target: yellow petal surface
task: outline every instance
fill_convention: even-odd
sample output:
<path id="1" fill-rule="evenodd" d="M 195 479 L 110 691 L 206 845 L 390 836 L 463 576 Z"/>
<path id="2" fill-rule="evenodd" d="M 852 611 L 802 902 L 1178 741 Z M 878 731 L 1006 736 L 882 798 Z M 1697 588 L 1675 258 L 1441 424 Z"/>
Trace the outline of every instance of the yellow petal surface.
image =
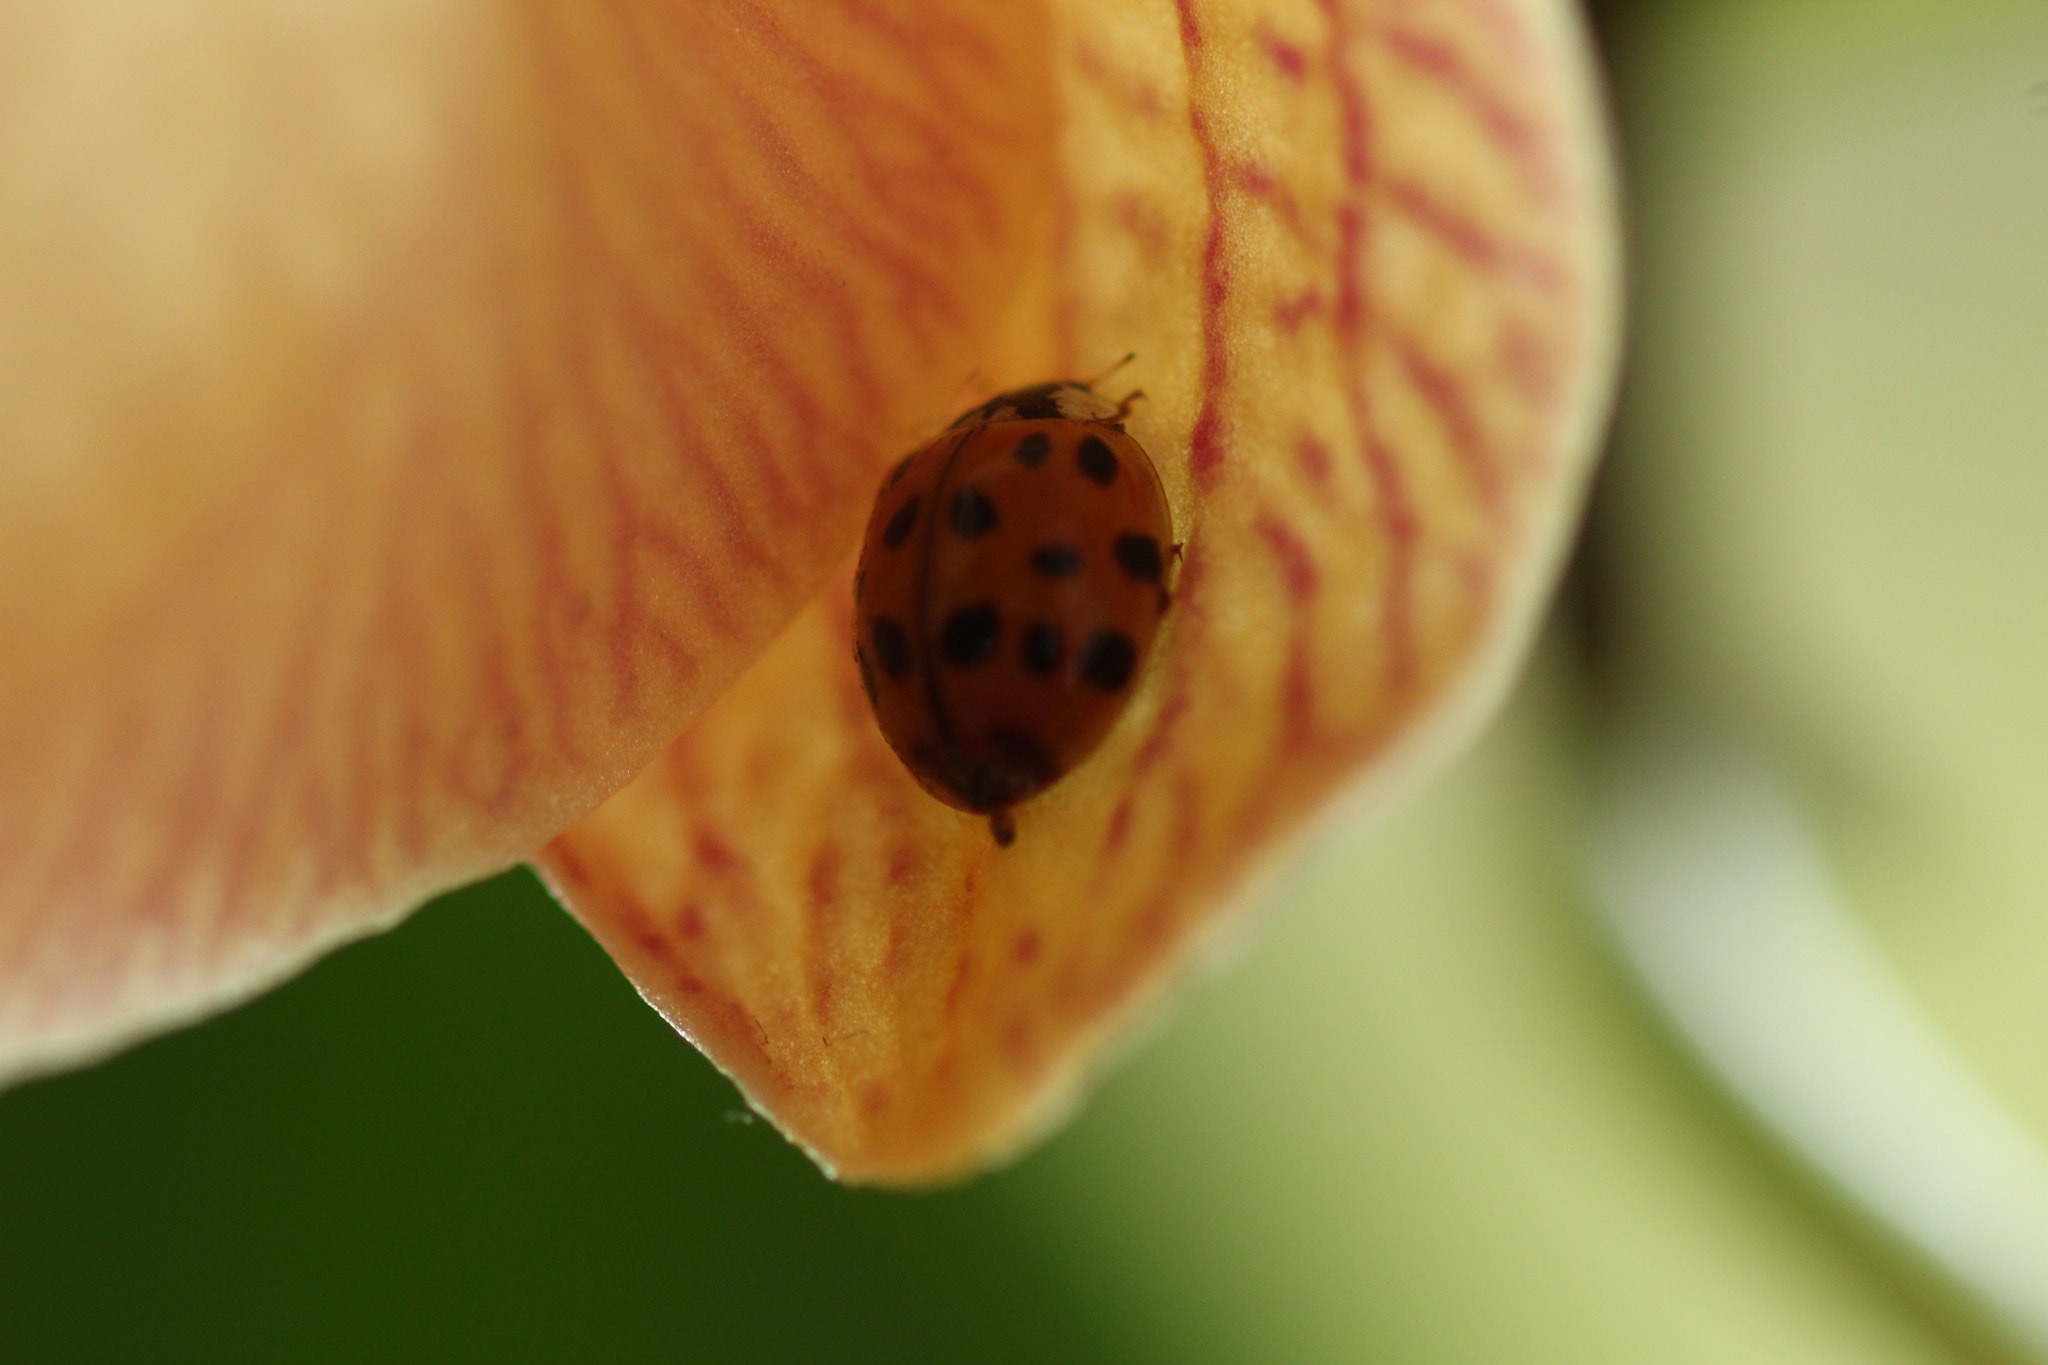
<path id="1" fill-rule="evenodd" d="M 1049 88 L 1040 30 L 1007 6 L 862 0 L 530 5 L 463 0 L 389 6 L 151 6 L 88 1 L 9 7 L 0 18 L 0 884 L 0 1075 L 60 1064 L 249 991 L 441 887 L 519 858 L 621 785 L 734 678 L 815 594 L 865 515 L 869 471 L 972 369 L 1010 281 L 1049 228 Z"/>
<path id="2" fill-rule="evenodd" d="M 631 785 L 549 847 L 542 867 L 652 1002 L 738 1081 L 751 1101 L 842 1178 L 892 1183 L 945 1178 L 1013 1152 L 1063 1112 L 1113 1043 L 1243 919 L 1268 875 L 1338 795 L 1380 795 L 1467 734 L 1518 658 L 1567 531 L 1610 380 L 1617 278 L 1604 147 L 1581 36 L 1568 6 L 1539 0 L 1074 3 L 1049 10 L 1060 171 L 1051 251 L 1012 294 L 1009 316 L 958 406 L 999 386 L 1092 372 L 1134 350 L 1127 378 L 1149 396 L 1129 425 L 1158 463 L 1185 547 L 1172 611 L 1126 716 L 1094 759 L 1018 812 L 1016 845 L 997 849 L 983 823 L 924 796 L 875 731 L 851 658 L 850 563 L 745 676 Z M 927 435 L 954 414 L 931 409 Z"/>

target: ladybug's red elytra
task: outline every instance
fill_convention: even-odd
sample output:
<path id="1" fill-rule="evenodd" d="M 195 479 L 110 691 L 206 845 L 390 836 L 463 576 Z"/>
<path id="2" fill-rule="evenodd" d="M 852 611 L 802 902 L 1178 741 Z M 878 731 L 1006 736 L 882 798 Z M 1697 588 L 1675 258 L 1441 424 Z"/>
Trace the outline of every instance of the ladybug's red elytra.
<path id="1" fill-rule="evenodd" d="M 1171 512 L 1151 459 L 1121 424 L 1137 394 L 1113 404 L 1080 381 L 1056 381 L 1005 392 L 964 413 L 935 439 L 897 464 L 885 478 L 867 529 L 855 585 L 855 660 L 884 738 L 927 792 L 956 809 L 986 815 L 999 845 L 1015 838 L 1011 809 L 1055 782 L 1094 752 L 1126 707 L 1171 598 L 1165 578 L 1174 552 Z"/>

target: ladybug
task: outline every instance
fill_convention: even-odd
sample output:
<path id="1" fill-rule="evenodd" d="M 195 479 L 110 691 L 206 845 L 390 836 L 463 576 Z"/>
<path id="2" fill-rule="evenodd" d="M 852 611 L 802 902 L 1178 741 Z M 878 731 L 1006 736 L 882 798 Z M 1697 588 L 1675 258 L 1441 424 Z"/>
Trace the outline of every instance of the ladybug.
<path id="1" fill-rule="evenodd" d="M 956 809 L 987 816 L 999 846 L 1014 840 L 1012 808 L 1059 780 L 1098 748 L 1128 703 L 1171 597 L 1165 578 L 1175 545 L 1170 509 L 1151 459 L 1121 424 L 1138 394 L 1110 403 L 1082 381 L 1055 381 L 1005 392 L 964 413 L 938 437 L 896 464 L 883 481 L 866 533 L 855 583 L 855 661 L 884 738 L 927 792 Z"/>

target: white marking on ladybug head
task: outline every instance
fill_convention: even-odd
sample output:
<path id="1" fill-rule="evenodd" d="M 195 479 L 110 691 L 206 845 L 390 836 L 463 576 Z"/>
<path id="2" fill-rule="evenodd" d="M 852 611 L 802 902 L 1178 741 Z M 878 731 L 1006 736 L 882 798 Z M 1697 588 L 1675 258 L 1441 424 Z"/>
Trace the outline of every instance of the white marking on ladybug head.
<path id="1" fill-rule="evenodd" d="M 1086 385 L 1075 381 L 1057 381 L 1004 392 L 960 416 L 952 425 L 956 428 L 972 424 L 984 424 L 1026 420 L 1058 419 L 1097 422 L 1114 421 L 1121 411 L 1119 405 L 1101 397 Z"/>
<path id="2" fill-rule="evenodd" d="M 1052 397 L 1063 418 L 1078 420 L 1101 422 L 1110 420 L 1118 414 L 1118 404 L 1104 398 L 1082 384 L 1070 382 L 1053 391 Z"/>

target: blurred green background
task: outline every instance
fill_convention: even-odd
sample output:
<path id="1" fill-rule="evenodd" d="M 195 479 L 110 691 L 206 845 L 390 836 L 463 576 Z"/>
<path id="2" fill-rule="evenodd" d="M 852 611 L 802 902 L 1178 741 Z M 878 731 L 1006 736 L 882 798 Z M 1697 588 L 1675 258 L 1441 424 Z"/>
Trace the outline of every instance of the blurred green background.
<path id="1" fill-rule="evenodd" d="M 1637 1008 L 1575 901 L 1551 669 L 1541 672 L 1478 754 L 1387 826 L 1338 850 L 1242 966 L 1209 988 L 1059 1136 L 1016 1168 L 954 1191 L 910 1197 L 833 1188 L 763 1124 L 739 1122 L 735 1092 L 641 1002 L 587 936 L 522 872 L 441 899 L 390 935 L 343 950 L 254 1004 L 91 1069 L 0 1095 L 0 1361 L 21 1361 L 1574 1361 L 1876 1362 L 1967 1358 L 1911 1287 L 1729 1116 Z"/>
<path id="2" fill-rule="evenodd" d="M 524 872 L 456 893 L 238 1011 L 84 1071 L 0 1093 L 0 1362 L 242 1360 L 1354 1362 L 2001 1362 L 2022 1357 L 1903 1245 L 1874 1232 L 1726 1098 L 1671 1037 L 1589 912 L 1583 854 L 1590 757 L 1615 714 L 1671 694 L 1730 718 L 1808 781 L 1826 840 L 1904 977 L 2017 1110 L 2048 1124 L 2047 849 L 2048 656 L 2048 422 L 2048 16 L 2038 3 L 1700 1 L 1598 7 L 1633 193 L 1636 330 L 1620 425 L 1589 538 L 1537 666 L 1474 753 L 1387 821 L 1338 839 L 1238 969 L 1203 990 L 1061 1135 L 1014 1168 L 950 1192 L 911 1197 L 837 1190 L 760 1123 Z"/>

